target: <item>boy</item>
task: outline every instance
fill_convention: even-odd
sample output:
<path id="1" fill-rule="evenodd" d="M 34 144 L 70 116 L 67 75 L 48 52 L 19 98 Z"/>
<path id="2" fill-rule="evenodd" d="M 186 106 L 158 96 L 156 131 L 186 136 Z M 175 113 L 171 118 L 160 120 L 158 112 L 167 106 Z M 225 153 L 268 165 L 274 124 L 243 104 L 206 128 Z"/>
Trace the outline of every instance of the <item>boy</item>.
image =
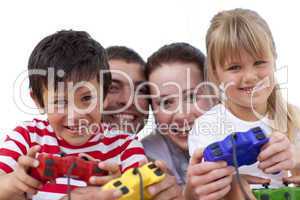
<path id="1" fill-rule="evenodd" d="M 37 152 L 55 154 L 77 155 L 83 153 L 99 160 L 118 164 L 122 172 L 129 168 L 138 166 L 138 162 L 145 159 L 144 152 L 141 144 L 132 136 L 116 131 L 112 131 L 107 127 L 101 125 L 101 113 L 103 105 L 100 99 L 104 100 L 111 81 L 111 76 L 108 72 L 109 68 L 104 48 L 85 32 L 71 30 L 58 32 L 43 39 L 35 48 L 30 57 L 28 66 L 31 95 L 37 106 L 47 114 L 47 121 L 36 119 L 16 127 L 13 131 L 7 134 L 6 139 L 0 150 L 0 168 L 1 172 L 0 181 L 2 186 L 0 190 L 0 199 L 24 199 L 24 194 L 33 195 L 33 199 L 58 199 L 65 195 L 67 190 L 67 178 L 62 177 L 55 180 L 55 183 L 49 183 L 43 184 L 29 175 L 28 169 L 39 165 L 38 161 L 34 159 Z M 86 186 L 85 181 L 71 180 L 71 186 Z M 99 167 L 112 171 L 119 171 L 107 168 L 110 164 L 100 163 Z M 94 176 L 89 182 L 97 183 Z"/>

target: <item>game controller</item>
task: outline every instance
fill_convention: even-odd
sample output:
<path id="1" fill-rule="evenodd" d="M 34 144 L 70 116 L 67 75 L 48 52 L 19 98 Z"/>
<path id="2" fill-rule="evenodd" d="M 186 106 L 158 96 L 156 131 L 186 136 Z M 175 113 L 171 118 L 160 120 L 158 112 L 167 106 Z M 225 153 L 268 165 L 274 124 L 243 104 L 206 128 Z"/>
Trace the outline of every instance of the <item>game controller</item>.
<path id="1" fill-rule="evenodd" d="M 229 166 L 234 166 L 233 157 L 233 143 L 236 149 L 236 153 L 237 163 L 238 167 L 245 165 L 249 165 L 253 164 L 257 162 L 257 157 L 260 152 L 262 146 L 268 142 L 269 140 L 263 130 L 259 126 L 251 129 L 246 132 L 235 132 L 228 136 L 222 141 L 216 142 L 211 144 L 205 148 L 204 153 L 204 160 L 213 162 L 220 161 L 226 161 Z"/>
<path id="2" fill-rule="evenodd" d="M 142 167 L 130 169 L 126 171 L 122 175 L 121 177 L 110 181 L 101 188 L 106 189 L 119 189 L 122 193 L 123 195 L 118 199 L 121 200 L 126 200 L 141 199 L 141 192 L 142 192 L 144 196 L 143 197 L 144 200 L 151 200 L 153 197 L 148 192 L 146 188 L 151 185 L 157 183 L 161 181 L 165 178 L 165 174 L 161 169 L 157 167 L 154 163 L 150 162 L 150 163 L 143 165 Z M 143 188 L 140 188 L 141 184 L 140 180 L 142 183 Z"/>
<path id="3" fill-rule="evenodd" d="M 50 181 L 60 177 L 64 177 L 68 176 L 72 178 L 77 179 L 84 181 L 88 183 L 90 176 L 103 176 L 108 175 L 108 172 L 98 167 L 99 162 L 95 161 L 90 161 L 85 159 L 81 157 L 73 156 L 69 156 L 61 157 L 56 155 L 44 153 L 39 153 L 36 158 L 39 162 L 39 167 L 31 169 L 31 175 L 37 179 L 44 182 Z"/>
<path id="4" fill-rule="evenodd" d="M 253 193 L 257 200 L 299 200 L 300 198 L 300 187 L 284 187 L 282 188 L 271 189 L 267 188 L 259 189 L 255 189 L 254 188 Z"/>

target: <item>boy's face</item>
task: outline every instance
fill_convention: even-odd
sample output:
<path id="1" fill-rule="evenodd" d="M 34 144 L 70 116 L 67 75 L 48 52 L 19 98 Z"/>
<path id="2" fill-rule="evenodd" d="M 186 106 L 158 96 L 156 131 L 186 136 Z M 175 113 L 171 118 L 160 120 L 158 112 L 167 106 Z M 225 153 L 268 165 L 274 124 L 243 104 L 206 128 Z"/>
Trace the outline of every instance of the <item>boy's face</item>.
<path id="1" fill-rule="evenodd" d="M 108 92 L 107 99 L 108 105 L 105 109 L 104 121 L 110 124 L 114 128 L 132 133 L 136 133 L 144 127 L 144 122 L 148 115 L 147 115 L 149 104 L 148 99 L 142 96 L 147 94 L 148 90 L 146 86 L 146 79 L 144 73 L 140 64 L 136 63 L 128 63 L 122 60 L 118 60 L 112 59 L 109 63 L 112 76 L 112 83 Z"/>
<path id="2" fill-rule="evenodd" d="M 100 106 L 100 85 L 96 78 L 92 79 L 93 80 L 73 84 L 73 86 L 71 82 L 68 82 L 64 85 L 69 85 L 61 89 L 60 87 L 55 91 L 50 87 L 44 90 L 43 95 L 43 99 L 46 111 L 48 118 L 50 124 L 57 136 L 63 139 L 71 145 L 78 146 L 86 143 L 91 136 L 99 131 L 99 126 L 101 121 Z"/>

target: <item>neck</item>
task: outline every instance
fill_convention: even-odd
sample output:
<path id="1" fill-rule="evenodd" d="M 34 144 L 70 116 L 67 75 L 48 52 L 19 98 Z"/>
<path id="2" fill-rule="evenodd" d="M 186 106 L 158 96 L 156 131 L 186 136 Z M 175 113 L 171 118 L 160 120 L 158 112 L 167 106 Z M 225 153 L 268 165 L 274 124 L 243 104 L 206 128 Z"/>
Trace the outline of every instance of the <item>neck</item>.
<path id="1" fill-rule="evenodd" d="M 234 115 L 240 119 L 247 121 L 256 121 L 261 119 L 261 115 L 262 116 L 264 117 L 267 113 L 267 105 L 264 105 L 254 106 L 253 109 L 250 107 L 233 104 L 231 104 L 226 102 L 226 106 Z"/>

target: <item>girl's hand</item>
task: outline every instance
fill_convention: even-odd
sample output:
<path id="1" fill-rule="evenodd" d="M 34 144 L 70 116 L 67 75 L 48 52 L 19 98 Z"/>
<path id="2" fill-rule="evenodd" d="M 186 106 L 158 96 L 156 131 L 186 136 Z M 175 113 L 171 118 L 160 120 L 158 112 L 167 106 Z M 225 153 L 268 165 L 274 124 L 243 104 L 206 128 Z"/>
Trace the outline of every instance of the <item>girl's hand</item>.
<path id="1" fill-rule="evenodd" d="M 259 155 L 258 158 L 259 163 L 258 167 L 266 173 L 274 173 L 279 172 L 283 170 L 290 170 L 294 168 L 295 164 L 292 151 L 292 146 L 288 138 L 285 134 L 279 132 L 275 132 L 271 134 L 271 136 L 269 142 L 263 146 L 262 150 Z"/>
<path id="2" fill-rule="evenodd" d="M 224 198 L 228 193 L 231 189 L 232 175 L 235 168 L 227 166 L 227 163 L 223 161 L 221 162 L 201 162 L 203 155 L 203 150 L 197 150 L 193 155 L 191 159 L 187 174 L 187 184 L 185 192 L 186 199 L 209 200 L 216 200 Z"/>
<path id="3" fill-rule="evenodd" d="M 100 186 L 105 184 L 111 180 L 117 178 L 121 175 L 121 171 L 119 166 L 117 163 L 103 162 L 99 162 L 98 167 L 109 172 L 109 175 L 105 176 L 94 176 L 90 177 L 89 183 L 93 185 L 100 185 Z M 89 155 L 84 153 L 79 154 L 80 157 L 84 157 L 88 159 L 89 160 L 95 161 L 99 161 L 100 160 L 96 159 Z"/>

